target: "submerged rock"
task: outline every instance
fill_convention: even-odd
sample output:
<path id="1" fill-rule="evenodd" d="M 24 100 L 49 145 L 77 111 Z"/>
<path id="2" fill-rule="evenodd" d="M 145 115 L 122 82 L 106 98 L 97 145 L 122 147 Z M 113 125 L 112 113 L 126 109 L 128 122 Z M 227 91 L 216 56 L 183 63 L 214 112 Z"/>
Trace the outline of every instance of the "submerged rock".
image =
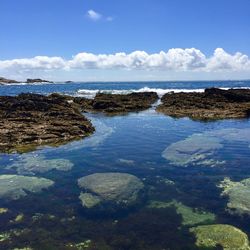
<path id="1" fill-rule="evenodd" d="M 15 200 L 27 195 L 29 192 L 36 193 L 48 188 L 54 184 L 54 182 L 48 179 L 42 178 L 14 175 L 0 175 L 0 198 L 3 198 Z"/>
<path id="2" fill-rule="evenodd" d="M 137 202 L 138 196 L 140 192 L 144 186 L 142 182 L 135 176 L 129 174 L 121 173 L 97 173 L 87 176 L 83 177 L 78 180 L 78 184 L 80 188 L 84 189 L 85 192 L 82 192 L 79 198 L 80 198 L 84 207 L 90 208 L 95 206 L 101 203 L 110 202 L 117 205 L 122 206 L 128 206 L 133 205 Z"/>
<path id="3" fill-rule="evenodd" d="M 52 170 L 67 171 L 72 169 L 73 165 L 73 163 L 66 159 L 45 159 L 45 157 L 34 154 L 30 154 L 32 155 L 24 155 L 20 156 L 20 159 L 14 163 L 6 167 L 6 169 L 14 169 L 16 170 L 18 174 L 28 174 L 43 173 Z"/>
<path id="4" fill-rule="evenodd" d="M 190 229 L 191 232 L 195 234 L 196 238 L 196 243 L 197 247 L 204 248 L 215 248 L 219 245 L 220 246 L 225 250 L 248 250 L 250 249 L 247 235 L 239 229 L 230 225 L 216 224 L 214 225 L 206 225 L 195 227 Z"/>
<path id="5" fill-rule="evenodd" d="M 226 178 L 220 183 L 219 187 L 223 189 L 222 196 L 228 196 L 229 200 L 227 204 L 228 211 L 231 213 L 244 214 L 250 214 L 250 178 L 245 179 L 239 182 L 234 182 L 229 179 L 230 178 Z"/>
<path id="6" fill-rule="evenodd" d="M 154 208 L 159 209 L 163 208 L 174 207 L 176 208 L 176 212 L 182 216 L 182 225 L 187 226 L 191 226 L 195 225 L 200 224 L 210 223 L 215 221 L 215 215 L 212 213 L 203 211 L 189 207 L 175 200 L 169 202 L 155 201 L 151 201 L 148 206 L 150 208 Z"/>
<path id="7" fill-rule="evenodd" d="M 89 120 L 84 117 L 77 106 L 67 101 L 67 99 L 57 94 L 46 96 L 26 93 L 15 96 L 0 96 L 0 152 L 24 152 L 33 150 L 40 145 L 51 145 L 56 146 L 77 139 L 85 137 L 93 133 L 94 129 Z"/>
<path id="8" fill-rule="evenodd" d="M 221 149 L 223 146 L 218 138 L 206 136 L 202 134 L 194 134 L 186 139 L 172 144 L 163 151 L 162 156 L 173 164 L 178 166 L 197 165 L 202 165 L 214 167 L 223 163 L 209 158 L 215 151 Z"/>
<path id="9" fill-rule="evenodd" d="M 202 120 L 212 120 L 230 118 L 242 118 L 249 117 L 250 113 L 250 89 L 234 89 L 224 90 L 215 88 L 206 89 L 203 93 L 198 93 L 194 92 L 188 93 L 180 92 L 182 93 L 168 93 L 163 96 L 161 100 L 162 104 L 157 107 L 157 111 L 161 112 L 168 115 L 175 117 L 189 117 L 193 119 Z"/>

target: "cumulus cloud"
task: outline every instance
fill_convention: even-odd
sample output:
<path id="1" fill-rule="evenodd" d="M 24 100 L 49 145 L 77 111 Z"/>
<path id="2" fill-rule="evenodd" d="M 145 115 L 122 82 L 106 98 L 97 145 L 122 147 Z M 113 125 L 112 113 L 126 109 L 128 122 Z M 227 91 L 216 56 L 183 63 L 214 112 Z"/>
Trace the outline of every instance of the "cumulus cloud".
<path id="1" fill-rule="evenodd" d="M 74 56 L 69 60 L 64 59 L 61 57 L 56 57 L 38 56 L 33 58 L 29 58 L 8 60 L 0 60 L 0 71 L 5 69 L 18 71 L 29 70 L 52 70 L 94 69 L 111 69 L 144 70 L 156 70 L 172 72 L 222 72 L 235 71 L 239 72 L 243 71 L 250 72 L 250 60 L 248 56 L 238 52 L 234 54 L 230 54 L 226 52 L 221 48 L 217 48 L 212 56 L 208 57 L 199 50 L 194 48 L 180 49 L 182 48 L 174 48 L 165 52 L 163 51 L 158 53 L 150 54 L 144 51 L 135 51 L 128 54 L 123 52 L 112 54 L 95 54 L 83 52 Z"/>
<path id="2" fill-rule="evenodd" d="M 91 9 L 89 11 L 88 9 L 86 16 L 90 19 L 94 21 L 97 21 L 101 19 L 102 17 L 103 16 L 99 13 Z"/>

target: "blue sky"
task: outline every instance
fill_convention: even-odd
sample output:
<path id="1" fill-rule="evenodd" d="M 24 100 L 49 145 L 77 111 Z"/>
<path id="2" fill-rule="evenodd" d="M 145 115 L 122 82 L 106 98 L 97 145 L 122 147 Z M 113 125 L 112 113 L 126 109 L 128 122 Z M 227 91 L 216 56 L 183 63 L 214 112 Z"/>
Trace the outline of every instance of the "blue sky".
<path id="1" fill-rule="evenodd" d="M 198 79 L 209 79 L 250 78 L 250 61 L 244 57 L 250 55 L 250 0 L 244 0 L 121 0 L 0 0 L 0 74 L 5 76 L 9 75 L 18 78 L 30 76 L 41 76 L 57 80 L 68 78 L 75 80 L 147 80 L 147 77 L 157 80 Z M 158 57 L 152 59 L 149 55 L 160 54 L 160 50 L 166 52 L 163 63 Z M 116 59 L 109 57 L 123 51 L 127 55 Z M 144 51 L 148 55 L 138 54 L 128 56 L 135 51 Z M 68 63 L 74 56 L 79 55 L 77 62 Z M 66 62 L 51 61 L 52 57 L 60 58 Z M 108 59 L 99 58 L 98 54 L 107 54 Z M 172 51 L 169 56 L 168 50 L 181 48 L 183 51 Z M 214 56 L 215 50 L 222 47 L 223 54 L 221 50 Z M 47 56 L 41 62 L 37 56 Z M 24 58 L 31 61 L 12 61 Z M 89 60 L 90 53 L 97 57 Z M 191 48 L 195 48 L 195 51 L 185 51 Z M 234 54 L 238 52 L 242 55 Z M 152 60 L 157 62 L 152 64 Z"/>

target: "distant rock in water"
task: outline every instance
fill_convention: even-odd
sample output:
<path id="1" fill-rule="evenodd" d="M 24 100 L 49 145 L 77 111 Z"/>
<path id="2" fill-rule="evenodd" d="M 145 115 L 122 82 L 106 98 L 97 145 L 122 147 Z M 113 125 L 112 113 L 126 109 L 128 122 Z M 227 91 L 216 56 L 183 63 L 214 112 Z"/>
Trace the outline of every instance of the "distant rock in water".
<path id="1" fill-rule="evenodd" d="M 80 97 L 74 98 L 74 102 L 80 105 L 81 109 L 84 111 L 103 112 L 107 114 L 119 114 L 131 112 L 135 112 L 145 110 L 151 107 L 153 103 L 155 103 L 158 99 L 157 93 L 153 92 L 139 92 L 141 93 L 121 94 L 115 94 L 97 93 L 94 99 L 88 99 Z"/>
<path id="2" fill-rule="evenodd" d="M 0 198 L 15 200 L 27 195 L 28 195 L 29 192 L 34 193 L 40 192 L 44 189 L 48 188 L 54 184 L 54 182 L 48 179 L 42 178 L 33 177 L 16 175 L 0 175 Z"/>
<path id="3" fill-rule="evenodd" d="M 233 226 L 224 224 L 215 224 L 213 225 L 206 225 L 202 226 L 194 227 L 190 229 L 190 232 L 194 233 L 196 237 L 196 246 L 202 249 L 217 249 L 218 246 L 222 247 L 222 249 L 227 250 L 248 250 L 250 249 L 249 242 L 247 234 L 246 234 L 239 229 Z"/>
<path id="4" fill-rule="evenodd" d="M 229 212 L 235 214 L 240 214 L 238 215 L 246 214 L 250 215 L 250 178 L 245 179 L 239 182 L 235 182 L 230 180 L 229 178 L 225 178 L 220 184 L 219 187 L 223 189 L 222 196 L 227 196 L 229 199 L 227 206 Z"/>
<path id="5" fill-rule="evenodd" d="M 157 107 L 157 111 L 161 112 L 167 115 L 175 117 L 189 117 L 196 120 L 211 120 L 222 119 L 241 118 L 245 118 L 250 116 L 250 89 L 234 89 L 224 90 L 215 88 L 206 89 L 203 93 L 198 93 L 194 92 L 188 93 L 180 92 L 182 93 L 168 93 L 163 96 L 161 100 L 162 104 Z"/>
<path id="6" fill-rule="evenodd" d="M 30 155 L 21 155 L 19 160 L 18 160 L 12 164 L 6 167 L 6 169 L 9 169 L 16 170 L 18 174 L 27 174 L 44 173 L 51 170 L 65 171 L 69 171 L 73 166 L 73 163 L 66 159 L 46 159 L 42 156 L 32 154 Z"/>
<path id="7" fill-rule="evenodd" d="M 0 78 L 0 85 L 3 84 L 3 85 L 6 84 L 17 83 L 21 83 L 15 80 L 9 79 L 8 79 L 1 77 Z"/>
<path id="8" fill-rule="evenodd" d="M 38 78 L 36 79 L 29 79 L 29 77 L 26 81 L 26 83 L 52 83 L 54 82 L 50 81 Z"/>
<path id="9" fill-rule="evenodd" d="M 144 185 L 137 177 L 130 174 L 120 173 L 97 173 L 87 176 L 83 177 L 78 180 L 78 184 L 81 189 L 83 189 L 79 197 L 82 203 L 83 207 L 92 208 L 100 204 L 105 203 L 111 203 L 117 206 L 125 207 L 137 204 L 140 192 L 144 187 Z"/>
<path id="10" fill-rule="evenodd" d="M 35 94 L 31 94 L 27 93 L 16 96 L 0 96 L 0 152 L 22 152 L 34 150 L 38 145 L 47 145 L 56 146 L 70 141 L 88 136 L 94 132 L 94 128 L 89 120 L 85 118 L 76 106 L 65 98 L 57 94 L 46 96 Z"/>

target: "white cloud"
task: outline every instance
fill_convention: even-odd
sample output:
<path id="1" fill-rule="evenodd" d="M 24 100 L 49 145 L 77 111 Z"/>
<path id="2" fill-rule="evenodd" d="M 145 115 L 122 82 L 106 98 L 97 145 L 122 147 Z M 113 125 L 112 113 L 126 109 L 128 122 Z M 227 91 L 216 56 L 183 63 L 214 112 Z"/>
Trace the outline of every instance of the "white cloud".
<path id="1" fill-rule="evenodd" d="M 99 13 L 91 9 L 89 10 L 88 10 L 86 15 L 87 15 L 88 18 L 94 21 L 97 21 L 101 19 L 102 17 L 103 16 Z"/>
<path id="2" fill-rule="evenodd" d="M 92 69 L 116 69 L 139 70 L 174 72 L 250 72 L 250 60 L 248 56 L 238 52 L 234 54 L 230 54 L 226 52 L 221 48 L 217 48 L 212 56 L 208 57 L 199 50 L 194 48 L 183 49 L 179 48 L 173 48 L 166 52 L 162 51 L 154 54 L 149 54 L 144 51 L 135 51 L 128 54 L 123 52 L 112 54 L 95 54 L 83 52 L 73 56 L 69 61 L 60 57 L 37 56 L 33 58 L 29 58 L 8 60 L 0 60 L 0 72 L 6 70 L 14 72 L 33 71 L 40 71 L 44 70 L 48 71 L 59 70 L 73 70 L 77 69 L 81 70 Z"/>

